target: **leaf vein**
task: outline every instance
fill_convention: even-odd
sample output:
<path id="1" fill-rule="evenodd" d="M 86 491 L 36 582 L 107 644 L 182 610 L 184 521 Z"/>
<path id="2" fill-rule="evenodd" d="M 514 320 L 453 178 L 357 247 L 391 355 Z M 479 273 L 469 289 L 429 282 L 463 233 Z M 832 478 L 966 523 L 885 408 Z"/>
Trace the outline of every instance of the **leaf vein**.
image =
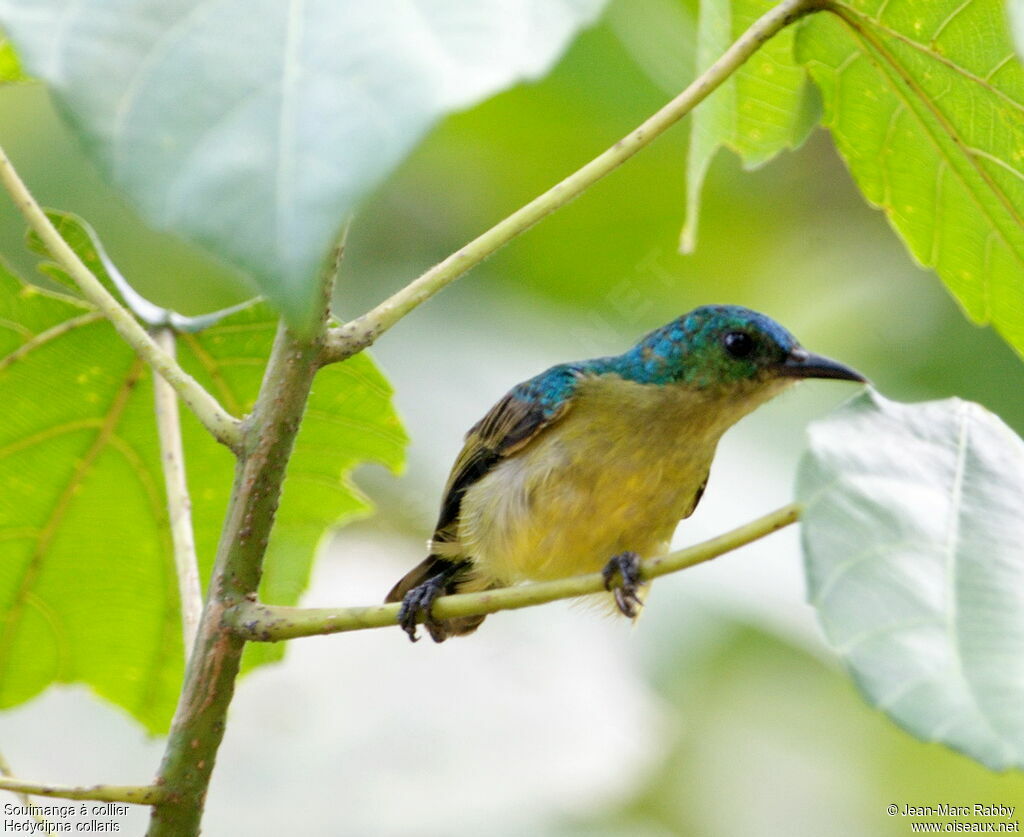
<path id="1" fill-rule="evenodd" d="M 857 22 L 840 14 L 841 19 L 860 37 L 865 50 L 872 49 L 879 58 L 878 65 L 884 74 L 896 73 L 914 93 L 925 110 L 930 112 L 937 126 L 962 153 L 967 161 L 1003 207 L 1010 219 L 1019 229 L 1024 229 L 1024 221 L 1018 213 L 1013 203 L 972 155 L 967 152 L 964 142 L 954 127 L 923 93 L 912 77 L 908 76 L 893 56 L 878 42 L 874 40 L 858 23 L 864 18 L 854 11 Z M 1016 249 L 989 206 L 980 197 L 968 178 L 955 166 L 951 166 L 964 189 L 1003 240 L 1011 254 L 1024 266 L 1024 254 Z M 890 84 L 897 96 L 904 100 L 915 115 L 925 136 L 930 139 L 939 157 L 949 159 L 949 154 L 924 116 L 915 109 L 903 86 L 890 77 Z M 991 310 L 985 310 L 983 317 L 986 321 L 991 318 Z M 848 9 L 847 5 L 839 3 L 836 8 Z M 988 284 L 990 278 L 982 277 L 982 284 Z"/>
<path id="2" fill-rule="evenodd" d="M 841 644 L 835 646 L 836 652 L 842 656 L 847 657 L 858 648 L 871 641 L 882 638 L 888 635 L 920 627 L 940 627 L 942 623 L 941 618 L 923 618 L 870 628 L 851 637 Z"/>
<path id="3" fill-rule="evenodd" d="M 178 337 L 186 344 L 202 367 L 210 377 L 217 389 L 229 413 L 237 416 L 242 413 L 240 400 L 221 372 L 222 365 L 220 359 L 214 357 L 208 353 L 200 341 L 193 334 L 182 334 Z"/>
<path id="4" fill-rule="evenodd" d="M 63 490 L 59 495 L 45 523 L 41 529 L 28 563 L 22 572 L 21 579 L 13 599 L 0 627 L 0 682 L 11 661 L 10 653 L 18 627 L 21 614 L 42 569 L 43 559 L 73 500 L 78 487 L 82 484 L 100 455 L 107 446 L 122 415 L 132 392 L 142 373 L 143 367 L 142 361 L 136 358 L 126 375 L 107 412 L 89 449 L 79 462 Z"/>
<path id="5" fill-rule="evenodd" d="M 888 543 L 867 548 L 836 564 L 829 575 L 821 584 L 810 602 L 814 607 L 820 608 L 840 579 L 865 561 L 874 558 L 878 558 L 905 548 L 918 546 L 919 541 L 915 539 Z"/>
<path id="6" fill-rule="evenodd" d="M 20 346 L 6 355 L 0 358 L 0 372 L 28 355 L 33 351 L 62 336 L 76 329 L 104 319 L 104 315 L 99 311 L 91 311 L 76 317 L 69 319 L 35 335 Z"/>
<path id="7" fill-rule="evenodd" d="M 866 21 L 875 25 L 880 32 L 943 65 L 1003 100 L 1016 110 L 1024 112 L 1024 103 L 1017 101 L 1004 91 L 992 84 L 987 77 L 980 76 L 927 46 L 861 13 L 842 0 L 835 0 L 833 6 L 844 21 L 851 22 L 846 16 L 847 12 L 861 23 Z M 878 45 L 879 52 L 884 50 Z"/>
<path id="8" fill-rule="evenodd" d="M 961 4 L 953 10 L 950 13 L 938 26 L 934 32 L 930 40 L 930 44 L 933 45 L 937 42 L 947 27 L 969 6 L 975 1 L 973 0 L 964 0 Z"/>
<path id="9" fill-rule="evenodd" d="M 100 418 L 87 418 L 52 426 L 17 440 L 0 449 L 0 460 L 52 438 L 79 430 L 100 428 L 103 424 Z"/>
<path id="10" fill-rule="evenodd" d="M 192 23 L 200 14 L 204 14 L 225 0 L 201 0 L 172 24 L 163 29 L 126 84 L 124 92 L 115 104 L 111 130 L 111 136 L 113 145 L 112 168 L 116 176 L 118 172 L 123 148 L 121 140 L 125 133 L 125 126 L 130 115 L 144 88 L 144 84 L 179 37 L 187 34 Z"/>
<path id="11" fill-rule="evenodd" d="M 1005 66 L 1012 61 L 1016 59 L 1016 54 L 1012 49 L 1008 54 L 994 65 L 983 78 L 987 82 L 991 82 L 991 79 Z"/>

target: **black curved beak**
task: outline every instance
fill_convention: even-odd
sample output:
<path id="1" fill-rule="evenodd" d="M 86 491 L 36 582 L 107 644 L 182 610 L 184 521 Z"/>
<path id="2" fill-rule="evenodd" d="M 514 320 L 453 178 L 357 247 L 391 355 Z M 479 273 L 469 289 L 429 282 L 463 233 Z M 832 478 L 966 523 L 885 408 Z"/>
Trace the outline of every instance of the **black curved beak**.
<path id="1" fill-rule="evenodd" d="M 847 380 L 865 383 L 869 383 L 865 377 L 851 368 L 829 358 L 808 352 L 799 347 L 792 350 L 789 355 L 778 368 L 779 374 L 785 377 L 802 378 L 823 378 Z"/>

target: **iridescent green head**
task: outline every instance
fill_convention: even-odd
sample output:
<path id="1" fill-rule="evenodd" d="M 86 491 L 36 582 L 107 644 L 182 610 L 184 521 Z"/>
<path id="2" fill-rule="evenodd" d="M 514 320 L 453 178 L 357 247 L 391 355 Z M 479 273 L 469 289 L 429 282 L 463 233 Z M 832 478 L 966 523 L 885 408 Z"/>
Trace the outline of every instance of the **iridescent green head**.
<path id="1" fill-rule="evenodd" d="M 639 382 L 660 384 L 683 383 L 698 389 L 743 384 L 761 384 L 799 378 L 833 378 L 864 382 L 865 378 L 851 368 L 825 357 L 807 352 L 787 330 L 767 316 L 740 306 L 703 306 L 684 315 L 645 336 L 638 344 L 619 358 L 624 376 Z"/>

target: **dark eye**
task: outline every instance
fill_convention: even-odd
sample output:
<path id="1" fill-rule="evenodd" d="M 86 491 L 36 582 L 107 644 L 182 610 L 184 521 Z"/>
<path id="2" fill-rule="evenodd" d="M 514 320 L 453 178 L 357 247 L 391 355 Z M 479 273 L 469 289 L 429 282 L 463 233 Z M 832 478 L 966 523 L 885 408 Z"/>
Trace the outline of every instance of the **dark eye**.
<path id="1" fill-rule="evenodd" d="M 723 344 L 726 351 L 732 356 L 736 358 L 744 358 L 751 354 L 754 348 L 754 340 L 750 335 L 744 332 L 737 331 L 726 333 L 723 339 Z"/>

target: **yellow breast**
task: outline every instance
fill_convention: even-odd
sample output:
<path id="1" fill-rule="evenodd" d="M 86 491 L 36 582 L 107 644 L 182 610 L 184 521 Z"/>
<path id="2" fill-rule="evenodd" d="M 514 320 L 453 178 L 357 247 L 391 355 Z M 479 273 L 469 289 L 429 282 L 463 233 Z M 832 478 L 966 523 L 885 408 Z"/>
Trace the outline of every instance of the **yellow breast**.
<path id="1" fill-rule="evenodd" d="M 568 414 L 555 426 L 544 431 L 521 452 L 499 464 L 466 492 L 461 505 L 459 540 L 464 554 L 472 557 L 481 578 L 504 584 L 526 579 L 541 580 L 600 570 L 613 555 L 632 550 L 645 557 L 663 553 L 679 520 L 691 514 L 722 432 L 741 415 L 724 414 L 706 396 L 680 387 L 643 385 L 604 375 L 581 383 Z"/>

